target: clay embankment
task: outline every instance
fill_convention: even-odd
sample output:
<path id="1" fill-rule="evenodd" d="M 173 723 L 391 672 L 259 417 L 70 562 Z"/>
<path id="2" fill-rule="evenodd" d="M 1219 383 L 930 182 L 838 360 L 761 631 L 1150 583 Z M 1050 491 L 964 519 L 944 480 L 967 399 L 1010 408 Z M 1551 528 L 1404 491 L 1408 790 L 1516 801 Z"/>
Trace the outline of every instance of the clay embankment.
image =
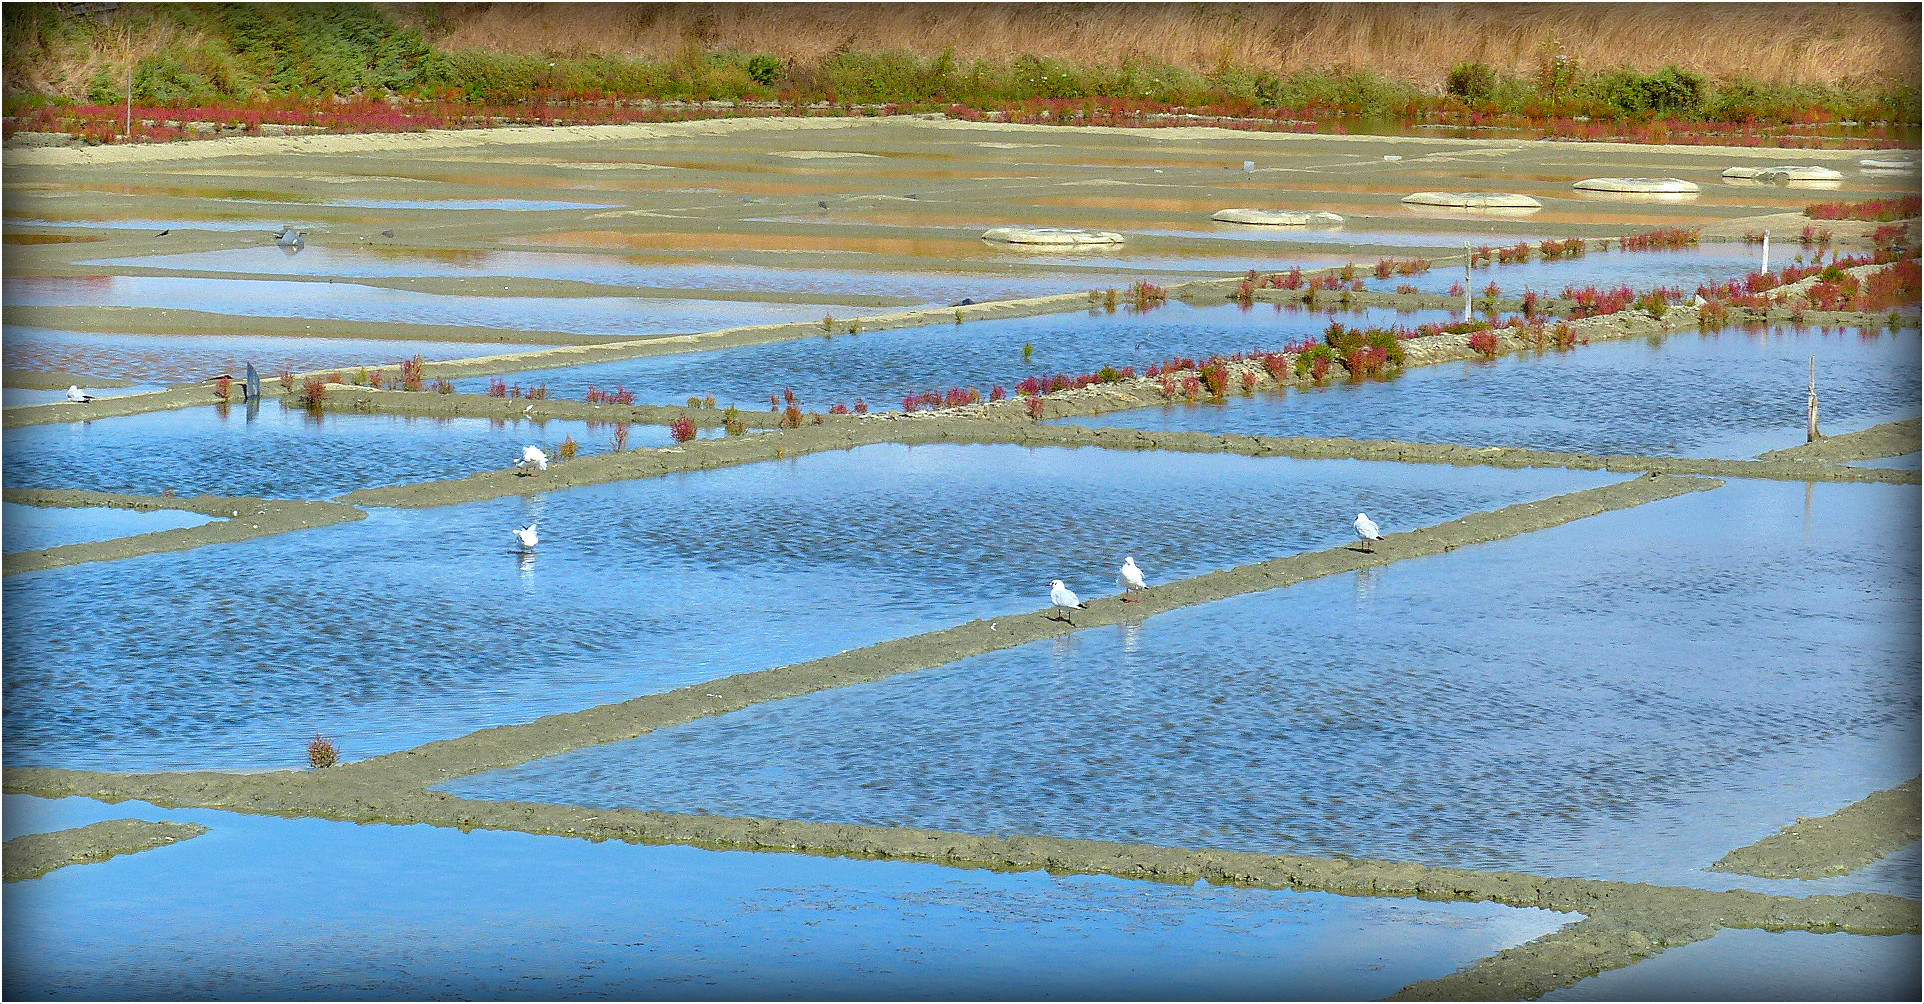
<path id="1" fill-rule="evenodd" d="M 1906 455 L 1920 450 L 1920 434 L 1924 427 L 1918 418 L 1880 425 L 1858 432 L 1825 437 L 1814 442 L 1761 454 L 1759 459 L 1767 461 L 1792 460 L 1817 460 L 1827 463 L 1842 463 Z"/>
<path id="2" fill-rule="evenodd" d="M 181 551 L 214 544 L 235 542 L 367 518 L 365 512 L 355 507 L 327 501 L 283 500 L 205 495 L 183 498 L 132 495 L 64 489 L 6 489 L 5 501 L 31 506 L 124 508 L 145 511 L 164 509 L 194 512 L 218 518 L 209 524 L 5 555 L 0 564 L 7 575 L 96 561 L 105 561 L 169 551 Z"/>
<path id="3" fill-rule="evenodd" d="M 130 818 L 97 822 L 83 827 L 45 833 L 27 834 L 6 841 L 4 848 L 4 881 L 9 883 L 39 877 L 63 866 L 99 862 L 121 854 L 133 853 L 169 845 L 208 832 L 206 827 L 191 823 L 157 822 Z"/>
<path id="4" fill-rule="evenodd" d="M 1878 792 L 1828 816 L 1801 820 L 1762 840 L 1732 852 L 1711 866 L 1712 870 L 1778 878 L 1811 879 L 1844 874 L 1871 863 L 1920 838 L 1920 779 L 1915 778 L 1899 787 Z"/>

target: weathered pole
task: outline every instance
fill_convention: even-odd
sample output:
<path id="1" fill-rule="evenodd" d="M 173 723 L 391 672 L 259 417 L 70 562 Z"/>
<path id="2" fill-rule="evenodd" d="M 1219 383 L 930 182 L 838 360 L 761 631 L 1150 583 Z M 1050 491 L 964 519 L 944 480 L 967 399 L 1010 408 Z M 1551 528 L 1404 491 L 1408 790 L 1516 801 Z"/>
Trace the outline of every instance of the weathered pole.
<path id="1" fill-rule="evenodd" d="M 1814 442 L 1823 437 L 1818 428 L 1818 397 L 1815 376 L 1816 360 L 1814 354 L 1810 359 L 1810 371 L 1808 397 L 1807 432 L 1807 442 Z"/>

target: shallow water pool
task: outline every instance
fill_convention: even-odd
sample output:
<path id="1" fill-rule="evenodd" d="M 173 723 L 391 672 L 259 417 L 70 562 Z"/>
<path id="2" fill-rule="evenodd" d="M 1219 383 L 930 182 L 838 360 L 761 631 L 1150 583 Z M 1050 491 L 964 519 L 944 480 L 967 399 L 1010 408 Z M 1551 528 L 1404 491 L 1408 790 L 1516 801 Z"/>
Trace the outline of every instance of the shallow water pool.
<path id="1" fill-rule="evenodd" d="M 182 495 L 210 494 L 318 499 L 383 485 L 425 482 L 508 468 L 520 461 L 523 445 L 538 444 L 553 458 L 563 440 L 572 436 L 584 455 L 610 450 L 615 426 L 563 420 L 508 422 L 477 418 L 444 418 L 328 412 L 318 414 L 274 400 L 247 405 L 213 405 L 116 417 L 110 420 L 15 427 L 4 431 L 5 482 L 13 487 L 74 488 L 153 495 L 171 489 Z M 632 424 L 629 448 L 668 446 L 670 437 L 667 426 Z"/>
<path id="2" fill-rule="evenodd" d="M 1909 1001 L 1920 997 L 1919 935 L 1873 936 L 1727 929 L 1706 940 L 1673 948 L 1631 967 L 1604 972 L 1539 998 L 1548 1001 L 1667 1001 L 1690 1000 L 1803 1001 Z"/>
<path id="3" fill-rule="evenodd" d="M 4 552 L 9 554 L 206 524 L 214 517 L 178 510 L 143 511 L 100 507 L 41 507 L 5 502 L 0 504 L 0 522 L 4 527 Z"/>
<path id="4" fill-rule="evenodd" d="M 59 371 L 147 381 L 146 390 L 170 383 L 204 380 L 225 372 L 240 382 L 250 361 L 266 382 L 285 370 L 304 372 L 337 368 L 352 376 L 355 367 L 393 364 L 418 354 L 431 361 L 465 358 L 503 351 L 495 343 L 232 335 L 158 335 L 79 332 L 11 324 L 4 327 L 4 365 L 9 370 Z M 554 347 L 515 343 L 512 351 L 530 351 Z M 141 388 L 114 388 L 94 392 L 103 395 L 128 392 Z"/>
<path id="5" fill-rule="evenodd" d="M 1699 285 L 1741 279 L 1761 266 L 1759 250 L 1740 245 L 1707 245 L 1701 249 L 1643 252 L 1590 252 L 1578 258 L 1481 267 L 1470 271 L 1468 281 L 1461 263 L 1437 267 L 1417 277 L 1378 279 L 1362 268 L 1375 262 L 1359 262 L 1359 272 L 1366 280 L 1368 289 L 1388 291 L 1407 283 L 1426 293 L 1443 293 L 1459 282 L 1479 296 L 1493 281 L 1506 296 L 1519 297 L 1528 289 L 1542 296 L 1557 296 L 1568 286 L 1614 289 L 1625 284 L 1640 292 L 1659 286 L 1681 288 L 1687 302 Z M 1776 267 L 1790 264 L 1791 253 L 1780 250 Z"/>
<path id="6" fill-rule="evenodd" d="M 95 264 L 188 270 L 353 278 L 510 276 L 640 287 L 737 291 L 759 295 L 804 294 L 906 297 L 925 304 L 949 304 L 967 298 L 978 302 L 1065 293 L 1130 283 L 1110 273 L 1075 267 L 1075 262 L 1046 267 L 941 270 L 855 267 L 855 255 L 797 251 L 787 263 L 756 266 L 709 260 L 694 248 L 679 256 L 506 251 L 428 253 L 379 247 L 331 248 L 311 246 L 291 258 L 271 246 L 102 260 Z M 1154 271 L 1139 278 L 1166 284 L 1195 276 Z"/>
<path id="7" fill-rule="evenodd" d="M 1737 482 L 1443 555 L 1193 607 L 881 681 L 792 698 L 440 786 L 459 795 L 575 804 L 1371 858 L 1543 874 L 1806 893 L 1864 886 L 1862 881 L 1780 882 L 1703 871 L 1728 851 L 1911 778 L 1919 757 L 1917 488 L 1902 486 Z M 1916 894 L 1915 867 L 1879 874 L 1906 895 Z M 1362 506 L 1391 532 L 1413 524 L 1393 509 Z"/>
<path id="8" fill-rule="evenodd" d="M 542 297 L 433 294 L 343 282 L 318 283 L 268 279 L 115 276 L 103 279 L 8 278 L 0 286 L 8 303 L 21 307 L 61 305 L 190 309 L 246 317 L 292 317 L 390 323 L 430 324 L 641 337 L 650 334 L 697 332 L 742 326 L 820 320 L 822 307 L 764 302 L 628 297 Z M 876 312 L 877 308 L 836 305 L 835 310 L 852 317 Z"/>
<path id="9" fill-rule="evenodd" d="M 1023 378 L 1063 373 L 1072 376 L 1109 366 L 1145 369 L 1172 356 L 1205 357 L 1259 348 L 1273 351 L 1327 328 L 1331 314 L 1266 305 L 1245 309 L 1232 304 L 1197 307 L 1174 301 L 1145 313 L 1099 310 L 915 327 L 664 356 L 518 374 L 515 379 L 546 383 L 558 397 L 579 398 L 589 386 L 627 388 L 643 401 L 670 403 L 713 393 L 720 403 L 762 408 L 770 396 L 792 388 L 806 409 L 825 410 L 832 404 L 865 401 L 873 410 L 897 410 L 904 394 L 971 386 L 988 396 L 994 386 L 1003 385 L 1013 397 Z M 1426 323 L 1450 319 L 1445 311 L 1400 312 L 1379 308 L 1334 314 L 1350 326 Z M 456 382 L 459 390 L 478 393 L 486 390 L 487 377 Z"/>
<path id="10" fill-rule="evenodd" d="M 176 845 L 6 885 L 6 996 L 16 999 L 913 999 L 1375 999 L 1554 930 L 1572 915 L 1497 906 L 1134 882 L 1104 877 L 965 871 L 930 865 L 644 846 L 512 833 L 346 823 L 7 795 L 9 837 L 20 815 L 45 828 L 127 816 L 201 823 L 211 831 Z"/>
<path id="11" fill-rule="evenodd" d="M 1834 434 L 1919 415 L 1919 343 L 1917 331 L 1773 328 L 1765 334 L 1732 328 L 1712 334 L 1678 333 L 1659 338 L 1601 342 L 1562 352 L 1521 352 L 1495 359 L 1412 367 L 1389 381 L 1347 382 L 1228 400 L 1219 404 L 1175 405 L 1059 421 L 1088 425 L 1293 436 L 1336 436 L 1618 454 L 1743 458 L 1804 442 L 1810 356 L 1816 356 L 1822 427 Z"/>
<path id="12" fill-rule="evenodd" d="M 5 723 L 9 764 L 123 769 L 286 766 L 303 762 L 306 739 L 325 731 L 351 759 L 743 672 L 785 665 L 987 617 L 1046 609 L 1049 579 L 1062 578 L 1089 597 L 1112 593 L 1120 558 L 1131 554 L 1156 582 L 1347 542 L 1355 510 L 1395 512 L 1407 527 L 1620 480 L 1597 472 L 1471 468 L 997 446 L 884 446 L 420 511 L 373 509 L 365 521 L 209 548 L 15 575 L 4 581 Z M 542 540 L 534 556 L 517 555 L 511 530 L 535 521 Z"/>

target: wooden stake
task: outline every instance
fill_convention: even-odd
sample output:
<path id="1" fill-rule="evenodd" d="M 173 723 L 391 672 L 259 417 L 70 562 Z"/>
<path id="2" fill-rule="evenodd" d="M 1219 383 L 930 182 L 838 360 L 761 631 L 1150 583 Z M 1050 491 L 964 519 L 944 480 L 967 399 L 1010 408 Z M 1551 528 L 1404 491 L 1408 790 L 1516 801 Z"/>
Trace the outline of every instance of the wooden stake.
<path id="1" fill-rule="evenodd" d="M 1808 396 L 1807 433 L 1807 442 L 1814 442 L 1823 437 L 1818 428 L 1818 397 L 1815 376 L 1815 355 L 1810 357 L 1810 372 Z"/>

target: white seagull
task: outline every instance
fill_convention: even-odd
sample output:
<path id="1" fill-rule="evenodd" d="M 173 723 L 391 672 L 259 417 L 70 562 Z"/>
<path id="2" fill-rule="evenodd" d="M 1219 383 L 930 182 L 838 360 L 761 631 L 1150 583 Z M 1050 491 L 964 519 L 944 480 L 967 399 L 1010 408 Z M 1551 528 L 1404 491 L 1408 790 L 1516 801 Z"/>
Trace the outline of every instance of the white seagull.
<path id="1" fill-rule="evenodd" d="M 531 523 L 528 527 L 516 529 L 514 532 L 524 550 L 533 550 L 540 541 L 536 532 L 536 523 Z"/>
<path id="2" fill-rule="evenodd" d="M 1132 595 L 1146 588 L 1146 583 L 1141 569 L 1136 565 L 1132 556 L 1127 556 L 1119 572 L 1119 581 L 1125 591 L 1123 602 L 1138 602 Z"/>
<path id="3" fill-rule="evenodd" d="M 75 385 L 70 385 L 66 393 L 66 399 L 68 403 L 86 403 L 92 401 L 93 397 L 83 392 Z"/>
<path id="4" fill-rule="evenodd" d="M 1067 588 L 1063 581 L 1058 579 L 1050 581 L 1051 591 L 1051 601 L 1053 606 L 1063 611 L 1063 619 L 1073 627 L 1073 619 L 1069 612 L 1076 609 L 1086 609 L 1075 593 Z"/>
<path id="5" fill-rule="evenodd" d="M 536 470 L 545 471 L 548 466 L 548 458 L 544 451 L 533 445 L 524 446 L 521 464 L 525 466 L 533 466 Z"/>
<path id="6" fill-rule="evenodd" d="M 1368 553 L 1375 553 L 1369 544 L 1382 539 L 1379 527 L 1363 513 L 1358 513 L 1354 525 L 1355 530 L 1358 536 L 1363 542 L 1363 550 Z"/>

